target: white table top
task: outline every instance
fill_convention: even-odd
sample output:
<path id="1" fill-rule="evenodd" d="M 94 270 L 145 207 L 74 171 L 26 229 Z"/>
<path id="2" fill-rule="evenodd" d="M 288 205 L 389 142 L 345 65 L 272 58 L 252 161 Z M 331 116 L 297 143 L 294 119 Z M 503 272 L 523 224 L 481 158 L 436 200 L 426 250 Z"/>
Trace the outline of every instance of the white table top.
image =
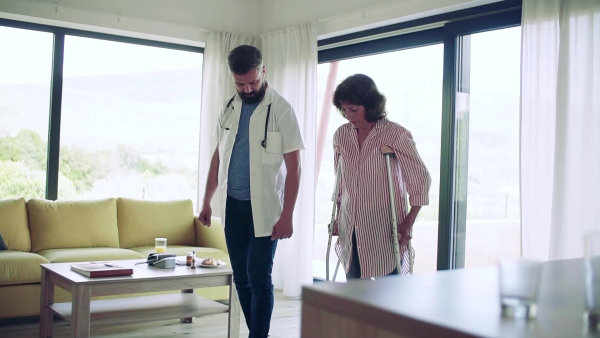
<path id="1" fill-rule="evenodd" d="M 214 268 L 197 267 L 195 270 L 187 266 L 177 266 L 173 269 L 163 269 L 149 266 L 146 264 L 137 264 L 135 263 L 145 262 L 145 259 L 137 259 L 135 260 L 116 260 L 106 261 L 119 266 L 133 268 L 133 275 L 129 276 L 116 276 L 100 278 L 89 278 L 71 270 L 70 267 L 73 264 L 84 264 L 90 262 L 64 263 L 60 263 L 40 264 L 43 268 L 58 274 L 74 283 L 90 284 L 107 283 L 105 282 L 116 283 L 120 280 L 128 282 L 133 281 L 139 281 L 151 279 L 171 278 L 187 278 L 193 276 L 207 276 L 230 275 L 232 271 L 230 266 L 221 266 Z M 178 260 L 185 261 L 185 257 L 177 257 Z"/>
<path id="2" fill-rule="evenodd" d="M 499 296 L 498 271 L 496 266 L 445 271 L 419 275 L 386 277 L 374 281 L 366 280 L 352 281 L 348 283 L 321 283 L 305 287 L 303 293 L 303 301 L 323 307 L 349 317 L 355 316 L 359 319 L 367 318 L 373 324 L 399 333 L 423 335 L 424 330 L 448 330 L 463 336 L 495 337 L 593 337 L 584 327 L 584 274 L 583 259 L 575 259 L 548 262 L 544 264 L 538 307 L 537 318 L 533 320 L 502 318 Z"/>

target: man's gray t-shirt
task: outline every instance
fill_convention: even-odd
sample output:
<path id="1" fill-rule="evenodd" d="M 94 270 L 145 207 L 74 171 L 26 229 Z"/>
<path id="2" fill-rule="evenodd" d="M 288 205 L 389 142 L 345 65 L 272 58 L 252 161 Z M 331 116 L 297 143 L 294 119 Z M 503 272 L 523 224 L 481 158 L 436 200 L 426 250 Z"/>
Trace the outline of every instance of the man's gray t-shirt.
<path id="1" fill-rule="evenodd" d="M 235 199 L 247 201 L 251 199 L 250 194 L 249 143 L 249 124 L 250 118 L 260 102 L 253 104 L 243 103 L 240 116 L 238 129 L 233 147 L 229 166 L 228 175 L 227 194 Z"/>

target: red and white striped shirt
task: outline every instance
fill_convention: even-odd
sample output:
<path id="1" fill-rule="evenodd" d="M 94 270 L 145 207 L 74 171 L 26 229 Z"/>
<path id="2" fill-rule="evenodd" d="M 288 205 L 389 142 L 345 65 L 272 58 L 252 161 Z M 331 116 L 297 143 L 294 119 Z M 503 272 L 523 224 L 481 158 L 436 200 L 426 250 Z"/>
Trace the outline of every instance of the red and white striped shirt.
<path id="1" fill-rule="evenodd" d="M 397 224 L 401 224 L 409 210 L 404 210 L 404 195 L 402 188 L 404 182 L 411 206 L 420 206 L 429 204 L 430 175 L 417 150 L 411 134 L 408 130 L 396 123 L 382 117 L 374 126 L 359 149 L 357 130 L 349 123 L 340 126 L 334 135 L 333 144 L 340 154 L 335 159 L 335 169 L 337 169 L 341 155 L 342 167 L 338 193 L 339 209 L 337 219 L 339 237 L 335 246 L 336 253 L 348 272 L 352 250 L 352 232 L 355 231 L 362 278 L 385 276 L 396 268 L 393 243 L 388 178 L 385 157 L 380 150 L 381 145 L 391 146 L 396 156 L 391 161 L 396 204 Z"/>

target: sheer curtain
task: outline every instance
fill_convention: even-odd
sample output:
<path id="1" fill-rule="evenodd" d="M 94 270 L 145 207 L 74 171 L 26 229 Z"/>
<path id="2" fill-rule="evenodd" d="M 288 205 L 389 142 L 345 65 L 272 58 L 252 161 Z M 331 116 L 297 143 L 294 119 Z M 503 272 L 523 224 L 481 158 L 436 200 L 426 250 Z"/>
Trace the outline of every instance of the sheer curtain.
<path id="1" fill-rule="evenodd" d="M 524 0 L 522 19 L 521 148 L 522 247 L 523 257 L 550 260 L 579 257 L 583 255 L 583 234 L 590 230 L 600 230 L 600 0 Z"/>
<path id="2" fill-rule="evenodd" d="M 198 179 L 198 205 L 201 209 L 205 190 L 205 186 L 211 158 L 216 146 L 216 142 L 213 133 L 218 121 L 218 116 L 226 96 L 234 94 L 236 89 L 230 75 L 227 62 L 227 58 L 229 51 L 239 45 L 246 44 L 254 44 L 254 38 L 240 36 L 224 32 L 210 32 L 205 45 L 203 63 L 202 96 L 200 126 Z M 214 216 L 221 216 L 223 211 L 216 195 L 211 204 Z"/>
<path id="3" fill-rule="evenodd" d="M 295 112 L 302 132 L 305 149 L 301 151 L 301 164 L 302 168 L 301 185 L 294 213 L 294 233 L 291 239 L 279 241 L 274 264 L 273 278 L 275 289 L 282 289 L 284 297 L 293 298 L 300 297 L 302 285 L 312 283 L 313 274 L 312 269 L 314 214 L 314 205 L 316 153 L 317 67 L 317 44 L 316 31 L 314 23 L 306 23 L 291 28 L 261 35 L 263 58 L 267 71 L 266 75 L 270 85 L 289 101 Z"/>

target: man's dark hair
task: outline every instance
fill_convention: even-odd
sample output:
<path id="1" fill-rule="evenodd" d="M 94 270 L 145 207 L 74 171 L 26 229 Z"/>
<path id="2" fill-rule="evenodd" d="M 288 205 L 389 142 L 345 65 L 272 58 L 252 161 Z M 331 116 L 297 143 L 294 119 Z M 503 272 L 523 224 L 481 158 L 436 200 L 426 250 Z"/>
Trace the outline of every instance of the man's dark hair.
<path id="1" fill-rule="evenodd" d="M 253 46 L 249 45 L 241 45 L 231 50 L 228 56 L 228 63 L 230 71 L 236 74 L 246 74 L 251 70 L 255 68 L 259 69 L 262 65 L 262 55 L 259 49 Z"/>
<path id="2" fill-rule="evenodd" d="M 342 103 L 357 105 L 361 105 L 365 107 L 365 119 L 369 122 L 375 122 L 383 118 L 387 115 L 386 108 L 386 98 L 378 90 L 373 80 L 369 77 L 363 74 L 354 74 L 347 78 L 337 86 L 333 96 L 333 103 L 342 116 L 346 117 L 342 109 Z"/>

